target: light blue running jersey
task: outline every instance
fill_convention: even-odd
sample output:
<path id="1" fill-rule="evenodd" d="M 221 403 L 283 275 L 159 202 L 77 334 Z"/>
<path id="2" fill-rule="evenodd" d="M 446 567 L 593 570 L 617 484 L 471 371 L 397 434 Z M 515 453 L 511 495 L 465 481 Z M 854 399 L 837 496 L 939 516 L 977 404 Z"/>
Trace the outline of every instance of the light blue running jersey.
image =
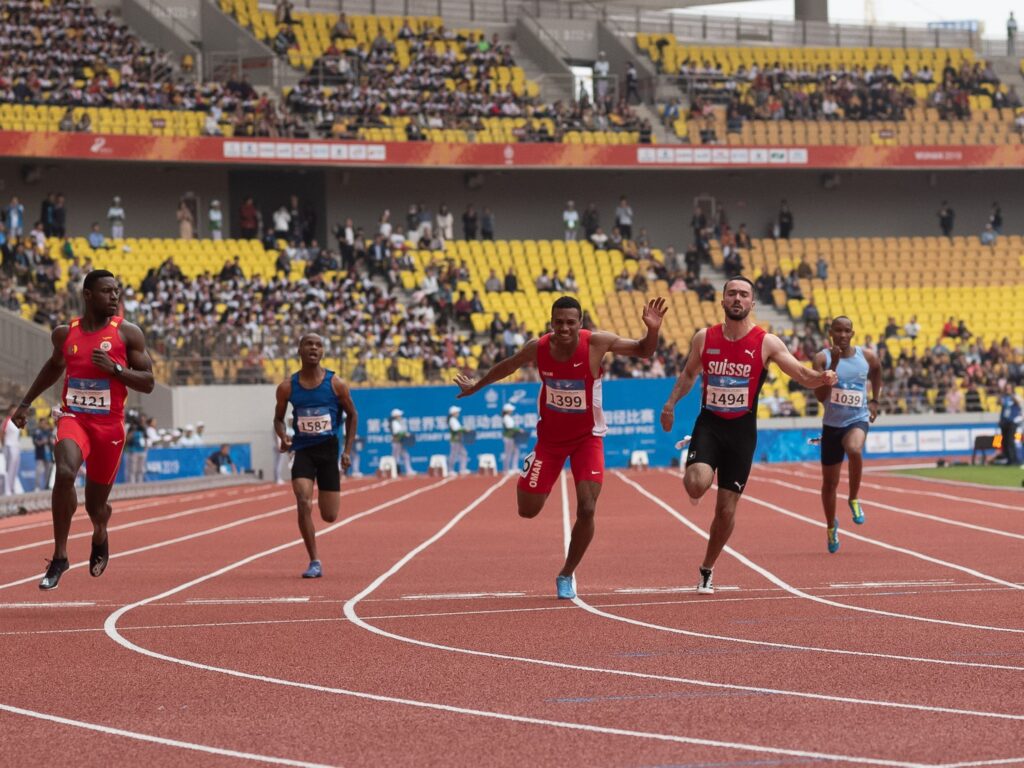
<path id="1" fill-rule="evenodd" d="M 833 427 L 845 427 L 855 423 L 869 421 L 868 396 L 867 388 L 869 367 L 861 347 L 856 346 L 852 357 L 840 359 L 836 371 L 838 382 L 832 387 L 829 399 L 825 404 L 823 424 Z M 831 366 L 831 350 L 824 349 L 826 370 Z"/>

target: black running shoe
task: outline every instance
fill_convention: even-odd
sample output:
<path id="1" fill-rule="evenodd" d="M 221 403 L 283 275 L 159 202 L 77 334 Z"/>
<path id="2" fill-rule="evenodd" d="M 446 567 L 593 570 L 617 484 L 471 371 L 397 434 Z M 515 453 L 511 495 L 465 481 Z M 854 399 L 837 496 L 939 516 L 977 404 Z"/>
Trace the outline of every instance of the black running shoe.
<path id="1" fill-rule="evenodd" d="M 63 573 L 68 570 L 70 566 L 67 558 L 48 560 L 49 564 L 45 574 L 39 585 L 39 589 L 48 591 L 56 588 Z"/>
<path id="2" fill-rule="evenodd" d="M 92 545 L 89 562 L 89 568 L 91 576 L 98 577 L 102 575 L 106 568 L 109 560 L 109 548 L 108 543 L 109 539 L 106 537 L 101 545 Z"/>

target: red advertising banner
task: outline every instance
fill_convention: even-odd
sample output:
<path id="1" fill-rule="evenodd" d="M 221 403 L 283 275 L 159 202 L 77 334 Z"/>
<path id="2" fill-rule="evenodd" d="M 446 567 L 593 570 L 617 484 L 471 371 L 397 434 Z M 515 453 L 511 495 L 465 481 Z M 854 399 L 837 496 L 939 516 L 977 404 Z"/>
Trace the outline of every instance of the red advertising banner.
<path id="1" fill-rule="evenodd" d="M 498 144 L 446 144 L 422 142 L 375 143 L 284 139 L 235 139 L 215 137 L 179 138 L 63 133 L 0 132 L 0 157 L 185 163 L 193 164 L 348 167 L 352 166 L 559 169 L 693 169 L 738 168 L 795 169 L 990 169 L 1024 167 L 1024 145 L 944 146 L 722 146 L 652 145 Z"/>

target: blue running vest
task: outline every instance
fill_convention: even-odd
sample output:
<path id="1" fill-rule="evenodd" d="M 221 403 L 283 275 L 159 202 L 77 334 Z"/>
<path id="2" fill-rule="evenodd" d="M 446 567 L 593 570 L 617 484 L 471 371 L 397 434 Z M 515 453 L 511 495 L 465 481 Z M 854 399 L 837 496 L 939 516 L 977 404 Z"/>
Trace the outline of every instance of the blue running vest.
<path id="1" fill-rule="evenodd" d="M 304 388 L 299 381 L 299 372 L 291 376 L 291 395 L 289 399 L 293 409 L 293 449 L 297 451 L 319 444 L 337 436 L 341 427 L 338 398 L 332 388 L 333 371 L 326 370 L 323 380 L 319 386 L 313 389 Z"/>
<path id="2" fill-rule="evenodd" d="M 868 396 L 867 386 L 869 366 L 861 348 L 856 346 L 852 357 L 840 359 L 836 371 L 838 382 L 831 389 L 830 398 L 825 404 L 823 424 L 833 427 L 845 427 L 855 423 L 869 421 Z M 831 351 L 827 348 L 824 352 L 826 369 L 831 366 Z"/>

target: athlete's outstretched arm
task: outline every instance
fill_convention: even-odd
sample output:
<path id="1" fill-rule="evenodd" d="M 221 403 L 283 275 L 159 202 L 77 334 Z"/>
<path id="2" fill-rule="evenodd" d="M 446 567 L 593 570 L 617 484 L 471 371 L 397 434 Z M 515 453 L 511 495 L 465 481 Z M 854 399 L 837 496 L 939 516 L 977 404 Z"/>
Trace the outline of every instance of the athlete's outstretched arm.
<path id="1" fill-rule="evenodd" d="M 273 425 L 280 442 L 280 453 L 288 453 L 291 449 L 291 439 L 287 434 L 287 427 L 285 421 L 287 409 L 291 394 L 291 380 L 286 380 L 279 384 L 276 390 L 276 401 Z M 346 433 L 346 443 L 348 436 Z"/>
<path id="2" fill-rule="evenodd" d="M 779 368 L 802 386 L 812 390 L 824 386 L 833 386 L 837 381 L 837 376 L 834 370 L 815 371 L 804 367 L 789 351 L 783 342 L 775 334 L 766 334 L 763 343 L 763 348 L 767 352 L 765 362 L 774 361 Z"/>
<path id="3" fill-rule="evenodd" d="M 335 376 L 332 380 L 332 386 L 339 402 L 339 406 L 346 416 L 345 435 L 345 442 L 341 457 L 341 464 L 343 469 L 347 470 L 351 464 L 351 454 L 358 427 L 358 414 L 348 386 Z"/>
<path id="4" fill-rule="evenodd" d="M 642 319 L 648 330 L 644 338 L 637 340 L 622 338 L 612 333 L 603 331 L 595 332 L 591 338 L 591 344 L 597 348 L 602 355 L 608 352 L 619 355 L 646 358 L 650 358 L 656 350 L 661 325 L 668 308 L 666 300 L 660 297 L 650 301 L 645 307 Z"/>
<path id="5" fill-rule="evenodd" d="M 882 387 L 882 371 L 880 362 L 877 354 L 865 349 L 864 354 L 869 366 L 868 377 L 871 384 L 871 398 L 868 404 L 870 416 L 870 422 L 872 423 L 876 420 L 878 413 Z"/>
<path id="6" fill-rule="evenodd" d="M 701 365 L 700 361 L 706 335 L 706 329 L 700 329 L 693 337 L 685 364 L 662 410 L 660 420 L 665 432 L 671 431 L 674 421 L 674 409 L 679 400 L 686 396 L 693 386 L 700 371 Z"/>
<path id="7" fill-rule="evenodd" d="M 63 346 L 70 329 L 69 325 L 61 325 L 54 329 L 51 335 L 51 339 L 53 346 L 52 354 L 42 367 L 17 408 L 11 416 L 11 420 L 21 429 L 26 425 L 29 408 L 36 398 L 56 383 L 63 373 L 66 367 L 66 361 L 63 354 Z"/>
<path id="8" fill-rule="evenodd" d="M 831 387 L 825 385 L 814 388 L 814 394 L 817 400 L 823 404 L 829 399 Z M 826 370 L 825 359 L 825 355 L 823 351 L 818 351 L 812 361 L 813 370 L 820 372 Z"/>
<path id="9" fill-rule="evenodd" d="M 124 336 L 126 347 L 126 365 L 119 374 L 116 370 L 115 363 L 108 353 L 98 349 L 93 351 L 91 359 L 94 365 L 111 374 L 129 388 L 144 393 L 151 393 L 155 386 L 151 359 L 146 351 L 144 335 L 138 326 L 126 322 L 121 325 L 120 330 Z"/>
<path id="10" fill-rule="evenodd" d="M 505 378 L 529 363 L 536 363 L 538 342 L 535 338 L 528 342 L 514 355 L 494 365 L 478 380 L 464 374 L 459 374 L 454 381 L 461 390 L 457 398 L 462 398 L 473 394 L 490 384 Z"/>

